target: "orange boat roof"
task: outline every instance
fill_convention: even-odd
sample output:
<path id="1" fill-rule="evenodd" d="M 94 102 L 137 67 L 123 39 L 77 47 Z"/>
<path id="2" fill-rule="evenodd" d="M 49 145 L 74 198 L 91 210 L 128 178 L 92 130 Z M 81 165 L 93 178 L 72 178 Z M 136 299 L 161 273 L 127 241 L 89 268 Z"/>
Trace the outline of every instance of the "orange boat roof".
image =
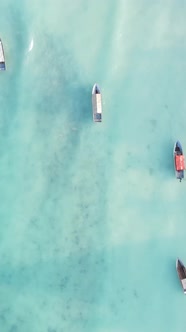
<path id="1" fill-rule="evenodd" d="M 177 172 L 178 171 L 184 170 L 185 169 L 184 160 L 184 156 L 182 155 L 176 155 L 175 160 L 175 164 Z"/>

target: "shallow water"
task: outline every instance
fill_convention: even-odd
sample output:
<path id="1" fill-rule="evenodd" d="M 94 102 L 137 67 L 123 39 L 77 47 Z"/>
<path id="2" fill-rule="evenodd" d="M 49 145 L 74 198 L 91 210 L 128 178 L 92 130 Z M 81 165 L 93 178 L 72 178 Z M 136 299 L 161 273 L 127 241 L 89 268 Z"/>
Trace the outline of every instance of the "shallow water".
<path id="1" fill-rule="evenodd" d="M 186 184 L 177 182 L 174 173 L 172 155 L 174 141 L 179 138 L 186 150 L 186 116 L 185 87 L 186 29 L 185 24 L 186 2 L 173 0 L 151 4 L 147 0 L 113 1 L 91 1 L 79 0 L 74 3 L 65 0 L 25 1 L 2 0 L 0 6 L 1 12 L 0 29 L 5 51 L 7 71 L 0 73 L 0 185 L 0 218 L 1 222 L 0 243 L 0 332 L 146 332 L 185 331 L 186 319 L 185 315 L 186 303 L 175 269 L 175 260 L 178 256 L 186 263 L 185 237 L 186 233 L 185 219 L 186 209 L 185 200 Z M 92 123 L 91 94 L 92 84 L 99 82 L 103 96 L 103 122 L 97 125 Z"/>

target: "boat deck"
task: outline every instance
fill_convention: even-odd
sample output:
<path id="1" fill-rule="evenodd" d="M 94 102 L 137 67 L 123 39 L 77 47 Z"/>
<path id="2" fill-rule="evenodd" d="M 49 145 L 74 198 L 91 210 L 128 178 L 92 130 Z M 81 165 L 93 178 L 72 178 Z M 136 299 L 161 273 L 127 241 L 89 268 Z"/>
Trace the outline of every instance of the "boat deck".
<path id="1" fill-rule="evenodd" d="M 0 63 L 4 63 L 5 62 L 4 53 L 3 49 L 2 42 L 0 42 Z"/>
<path id="2" fill-rule="evenodd" d="M 182 280 L 186 279 L 186 268 L 179 262 L 181 261 L 178 261 L 177 266 L 177 271 L 180 279 Z"/>

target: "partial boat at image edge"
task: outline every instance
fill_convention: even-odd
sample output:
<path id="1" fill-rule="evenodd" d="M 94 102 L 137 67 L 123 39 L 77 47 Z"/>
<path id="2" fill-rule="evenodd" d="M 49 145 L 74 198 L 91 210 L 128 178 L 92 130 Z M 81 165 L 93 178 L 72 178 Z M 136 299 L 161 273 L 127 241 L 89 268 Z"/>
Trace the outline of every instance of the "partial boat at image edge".
<path id="1" fill-rule="evenodd" d="M 4 51 L 2 41 L 0 38 L 0 70 L 6 70 L 5 61 Z"/>
<path id="2" fill-rule="evenodd" d="M 181 261 L 182 260 L 178 259 L 176 261 L 176 267 L 178 275 L 179 278 L 183 289 L 184 294 L 186 294 L 186 269 L 184 265 Z"/>

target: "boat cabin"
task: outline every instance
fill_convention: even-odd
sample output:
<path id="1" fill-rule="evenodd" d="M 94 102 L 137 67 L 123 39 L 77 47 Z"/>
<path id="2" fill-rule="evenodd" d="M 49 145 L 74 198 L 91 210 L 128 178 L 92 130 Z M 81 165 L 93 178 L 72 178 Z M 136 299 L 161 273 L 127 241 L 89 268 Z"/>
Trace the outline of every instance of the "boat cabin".
<path id="1" fill-rule="evenodd" d="M 186 279 L 182 279 L 181 281 L 184 292 L 185 294 L 186 292 Z"/>
<path id="2" fill-rule="evenodd" d="M 182 155 L 176 155 L 175 157 L 175 161 L 176 171 L 183 171 L 185 168 L 184 160 L 184 156 Z"/>
<path id="3" fill-rule="evenodd" d="M 92 95 L 93 111 L 93 118 L 94 122 L 101 122 L 102 120 L 102 105 L 101 94 L 98 92 Z"/>

